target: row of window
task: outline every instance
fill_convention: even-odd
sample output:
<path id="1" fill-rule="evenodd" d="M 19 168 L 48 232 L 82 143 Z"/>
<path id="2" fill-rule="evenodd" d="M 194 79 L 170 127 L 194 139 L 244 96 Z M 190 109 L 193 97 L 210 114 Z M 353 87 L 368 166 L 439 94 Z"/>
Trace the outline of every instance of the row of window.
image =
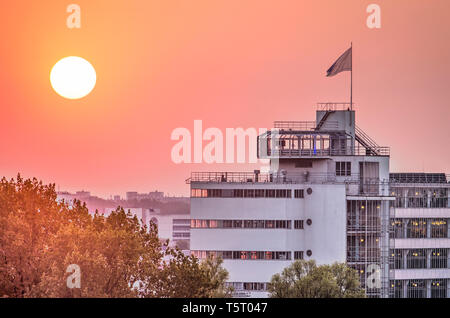
<path id="1" fill-rule="evenodd" d="M 393 203 L 394 207 L 407 208 L 441 208 L 450 207 L 448 199 L 448 188 L 413 188 L 409 187 L 407 188 L 392 188 L 391 195 L 396 197 L 396 199 Z"/>
<path id="2" fill-rule="evenodd" d="M 205 259 L 211 257 L 219 257 L 223 259 L 248 260 L 291 260 L 292 255 L 290 251 L 215 251 L 195 250 L 191 250 L 191 254 L 200 259 Z M 303 251 L 294 251 L 294 259 L 303 259 Z M 311 250 L 309 250 L 305 253 L 309 256 L 313 255 L 312 254 Z"/>
<path id="3" fill-rule="evenodd" d="M 435 249 L 429 250 L 425 249 L 421 249 L 401 250 L 399 249 L 391 251 L 391 266 L 395 269 L 425 269 L 429 268 L 433 269 L 440 268 L 448 268 L 449 263 L 448 261 L 449 249 L 441 248 L 443 249 Z"/>
<path id="4" fill-rule="evenodd" d="M 390 296 L 394 298 L 447 298 L 447 286 L 449 283 L 449 279 L 435 279 L 431 280 L 401 280 L 391 281 L 390 286 Z"/>
<path id="5" fill-rule="evenodd" d="M 415 219 L 391 219 L 391 225 L 392 229 L 390 233 L 391 238 L 447 238 L 449 233 L 448 230 L 448 219 L 437 219 L 417 218 Z"/>
<path id="6" fill-rule="evenodd" d="M 187 225 L 173 225 L 172 229 L 174 230 L 172 231 L 185 231 L 185 232 L 190 230 L 190 226 L 188 222 Z"/>
<path id="7" fill-rule="evenodd" d="M 178 233 L 173 233 L 173 237 L 176 238 L 190 238 L 190 233 L 176 232 Z"/>
<path id="8" fill-rule="evenodd" d="M 234 228 L 243 229 L 241 228 L 252 229 L 292 229 L 292 220 L 214 220 L 192 219 L 191 222 L 191 228 L 225 228 L 227 229 Z M 294 229 L 304 229 L 304 220 L 294 220 Z M 306 224 L 311 225 L 312 221 L 308 219 Z"/>
<path id="9" fill-rule="evenodd" d="M 173 219 L 173 225 L 189 225 L 190 219 Z"/>
<path id="10" fill-rule="evenodd" d="M 191 197 L 194 198 L 292 198 L 292 189 L 191 189 Z M 294 189 L 294 198 L 304 198 L 304 189 Z"/>
<path id="11" fill-rule="evenodd" d="M 225 285 L 233 287 L 234 291 L 237 292 L 242 290 L 249 291 L 267 291 L 269 283 L 253 282 L 229 282 Z"/>

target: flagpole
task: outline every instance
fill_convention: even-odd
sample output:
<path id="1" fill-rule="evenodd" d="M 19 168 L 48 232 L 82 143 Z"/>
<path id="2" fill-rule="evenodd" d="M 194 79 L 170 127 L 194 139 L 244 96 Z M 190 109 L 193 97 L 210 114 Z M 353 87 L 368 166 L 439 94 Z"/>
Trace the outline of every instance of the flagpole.
<path id="1" fill-rule="evenodd" d="M 353 67 L 352 63 L 353 57 L 352 43 L 352 41 L 351 44 L 351 83 L 350 100 L 350 110 L 352 110 L 353 103 L 352 102 L 352 81 L 353 75 L 352 77 L 353 73 Z"/>

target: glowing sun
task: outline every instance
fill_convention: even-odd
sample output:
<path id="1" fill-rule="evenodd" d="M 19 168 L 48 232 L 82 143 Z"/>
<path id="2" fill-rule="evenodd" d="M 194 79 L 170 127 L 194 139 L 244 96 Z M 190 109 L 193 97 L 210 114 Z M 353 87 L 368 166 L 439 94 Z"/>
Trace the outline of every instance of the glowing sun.
<path id="1" fill-rule="evenodd" d="M 54 65 L 50 73 L 50 81 L 53 88 L 57 93 L 63 97 L 70 99 L 78 99 L 90 94 L 96 83 L 96 72 L 93 66 L 86 60 L 80 57 L 70 56 L 61 59 Z"/>

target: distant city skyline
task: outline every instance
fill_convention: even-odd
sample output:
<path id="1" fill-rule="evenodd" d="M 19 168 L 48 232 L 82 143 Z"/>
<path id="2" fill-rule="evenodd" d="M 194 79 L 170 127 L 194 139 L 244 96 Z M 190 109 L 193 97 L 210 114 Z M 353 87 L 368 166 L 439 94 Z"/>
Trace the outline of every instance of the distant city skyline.
<path id="1" fill-rule="evenodd" d="M 90 189 L 85 189 L 70 191 L 65 189 L 61 189 L 57 186 L 56 185 L 56 190 L 58 194 L 66 193 L 68 194 L 75 195 L 79 194 L 84 193 L 89 196 L 96 197 L 107 200 L 117 200 L 119 196 L 121 198 L 118 200 L 130 200 L 130 198 L 127 198 L 127 194 L 131 192 L 135 192 L 140 195 L 150 195 L 158 192 L 161 193 L 161 198 L 166 198 L 187 197 L 188 196 L 178 195 L 172 195 L 169 193 L 161 192 L 163 191 L 153 190 L 148 192 L 128 191 L 127 191 L 123 193 L 118 193 L 110 194 L 106 196 L 101 196 L 88 190 Z M 139 198 L 140 201 L 144 198 Z"/>

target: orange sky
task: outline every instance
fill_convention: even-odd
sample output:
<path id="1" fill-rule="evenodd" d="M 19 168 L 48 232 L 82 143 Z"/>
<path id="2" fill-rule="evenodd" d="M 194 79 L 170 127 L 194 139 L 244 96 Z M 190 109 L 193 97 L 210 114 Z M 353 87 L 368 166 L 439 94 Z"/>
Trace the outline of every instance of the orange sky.
<path id="1" fill-rule="evenodd" d="M 179 127 L 193 128 L 193 119 L 202 119 L 204 128 L 211 127 L 270 127 L 274 120 L 315 120 L 315 103 L 322 101 L 347 101 L 349 97 L 349 73 L 344 73 L 332 78 L 325 78 L 325 71 L 353 40 L 354 101 L 357 105 L 357 123 L 380 144 L 391 147 L 391 171 L 450 172 L 449 122 L 450 108 L 449 76 L 450 72 L 450 0 L 374 0 L 266 1 L 262 0 L 124 1 L 99 0 L 41 1 L 17 0 L 3 3 L 0 12 L 0 38 L 2 42 L 0 53 L 0 150 L 0 174 L 11 178 L 20 172 L 26 177 L 34 176 L 46 182 L 55 182 L 63 189 L 71 191 L 86 189 L 97 195 L 123 194 L 132 190 L 146 192 L 157 189 L 173 194 L 188 194 L 188 187 L 184 181 L 193 170 L 249 170 L 248 165 L 173 164 L 169 153 L 175 142 L 170 140 L 172 129 Z M 91 94 L 80 100 L 65 100 L 52 90 L 49 80 L 50 68 L 61 58 L 70 55 L 80 56 L 91 62 L 97 72 L 97 84 Z M 382 26 L 380 30 L 368 29 L 366 7 L 371 3 L 380 4 L 382 11 Z M 71 2 L 81 5 L 82 29 L 68 29 L 66 8 Z"/>

